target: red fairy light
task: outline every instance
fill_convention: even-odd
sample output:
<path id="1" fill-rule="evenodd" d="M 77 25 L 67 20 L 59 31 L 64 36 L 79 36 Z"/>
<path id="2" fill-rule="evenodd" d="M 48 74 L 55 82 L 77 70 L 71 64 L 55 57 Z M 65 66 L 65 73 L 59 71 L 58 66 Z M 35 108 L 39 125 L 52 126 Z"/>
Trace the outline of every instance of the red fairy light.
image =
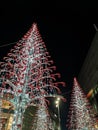
<path id="1" fill-rule="evenodd" d="M 52 59 L 51 61 L 47 61 L 53 64 L 54 63 Z"/>
<path id="2" fill-rule="evenodd" d="M 34 86 L 30 85 L 28 86 L 32 89 L 34 89 Z"/>
<path id="3" fill-rule="evenodd" d="M 56 70 L 56 66 L 50 66 L 52 67 L 48 67 L 54 70 Z"/>
<path id="4" fill-rule="evenodd" d="M 48 55 L 49 55 L 49 52 L 44 52 Z"/>
<path id="5" fill-rule="evenodd" d="M 20 128 L 21 126 L 21 124 L 17 124 L 17 127 Z"/>
<path id="6" fill-rule="evenodd" d="M 63 102 L 66 102 L 66 98 L 60 97 Z"/>
<path id="7" fill-rule="evenodd" d="M 65 87 L 65 82 L 56 82 L 58 83 L 54 83 L 54 85 L 59 86 L 60 84 Z"/>
<path id="8" fill-rule="evenodd" d="M 54 74 L 51 74 L 52 77 L 58 76 L 56 77 L 60 78 L 60 74 L 58 73 Z"/>
<path id="9" fill-rule="evenodd" d="M 53 86 L 54 89 L 55 87 L 59 94 L 61 93 L 61 92 L 59 88 L 55 86 Z"/>
<path id="10" fill-rule="evenodd" d="M 22 90 L 18 90 L 19 93 L 22 93 Z"/>

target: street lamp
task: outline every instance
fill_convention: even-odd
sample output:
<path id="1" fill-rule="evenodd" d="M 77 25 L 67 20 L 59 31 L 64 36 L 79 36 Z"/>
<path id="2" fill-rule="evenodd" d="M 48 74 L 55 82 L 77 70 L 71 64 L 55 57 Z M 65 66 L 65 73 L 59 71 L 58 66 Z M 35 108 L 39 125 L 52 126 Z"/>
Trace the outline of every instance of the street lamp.
<path id="1" fill-rule="evenodd" d="M 58 110 L 58 115 L 59 125 L 58 130 L 61 130 L 60 125 L 60 112 L 59 108 L 60 98 L 58 97 L 55 103 L 56 103 L 56 106 Z"/>

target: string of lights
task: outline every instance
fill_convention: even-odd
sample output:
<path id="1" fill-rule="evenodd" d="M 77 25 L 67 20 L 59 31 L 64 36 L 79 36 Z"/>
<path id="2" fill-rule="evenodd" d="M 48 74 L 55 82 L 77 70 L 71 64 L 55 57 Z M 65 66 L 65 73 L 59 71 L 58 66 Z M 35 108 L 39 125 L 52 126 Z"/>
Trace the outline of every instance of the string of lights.
<path id="1" fill-rule="evenodd" d="M 13 43 L 3 44 L 1 45 L 0 48 L 8 46 L 14 44 L 18 43 L 16 42 L 11 42 Z"/>

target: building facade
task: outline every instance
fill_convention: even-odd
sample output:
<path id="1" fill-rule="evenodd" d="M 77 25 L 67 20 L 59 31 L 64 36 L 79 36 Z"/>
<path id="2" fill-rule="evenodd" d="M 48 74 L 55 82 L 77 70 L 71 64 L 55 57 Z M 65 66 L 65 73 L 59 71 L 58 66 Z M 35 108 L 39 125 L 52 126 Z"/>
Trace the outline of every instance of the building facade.
<path id="1" fill-rule="evenodd" d="M 96 28 L 96 33 L 92 42 L 89 50 L 87 55 L 85 59 L 82 67 L 78 77 L 78 80 L 80 84 L 83 88 L 84 92 L 86 93 L 88 98 L 89 98 L 97 113 L 98 113 L 98 32 Z"/>

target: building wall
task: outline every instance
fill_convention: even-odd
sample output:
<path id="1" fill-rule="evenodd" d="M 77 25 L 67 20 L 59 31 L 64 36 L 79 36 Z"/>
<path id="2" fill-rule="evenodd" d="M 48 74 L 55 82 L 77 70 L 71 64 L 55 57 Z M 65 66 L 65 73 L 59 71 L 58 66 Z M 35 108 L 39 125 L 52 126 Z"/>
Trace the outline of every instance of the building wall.
<path id="1" fill-rule="evenodd" d="M 87 93 L 87 98 L 89 94 L 90 95 L 89 98 L 90 101 L 93 107 L 94 108 L 97 115 L 98 117 L 98 31 L 97 31 L 93 40 L 91 44 L 91 46 L 86 57 L 80 72 L 78 78 L 78 82 L 79 80 L 80 85 L 83 89 L 85 93 L 86 95 Z M 90 94 L 89 93 L 92 91 L 92 93 Z"/>
<path id="2" fill-rule="evenodd" d="M 93 40 L 90 48 L 86 57 L 83 65 L 78 77 L 78 80 L 80 84 L 83 88 L 86 94 L 93 88 L 95 87 L 98 82 L 98 33 L 97 31 Z"/>

